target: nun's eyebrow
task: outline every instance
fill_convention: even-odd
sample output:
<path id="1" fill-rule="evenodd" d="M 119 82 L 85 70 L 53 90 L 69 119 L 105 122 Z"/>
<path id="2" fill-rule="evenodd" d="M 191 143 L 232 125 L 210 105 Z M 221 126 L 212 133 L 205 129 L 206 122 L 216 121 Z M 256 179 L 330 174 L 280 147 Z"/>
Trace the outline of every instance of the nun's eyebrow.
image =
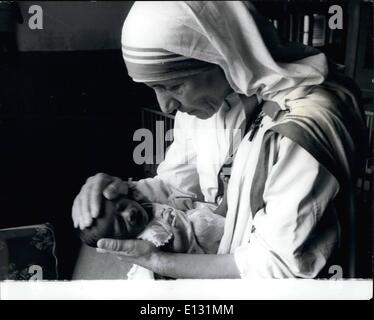
<path id="1" fill-rule="evenodd" d="M 167 87 L 166 86 L 162 84 L 156 84 L 158 83 L 149 85 L 152 89 L 153 88 L 161 87 L 163 89 L 167 89 Z"/>
<path id="2" fill-rule="evenodd" d="M 182 83 L 183 81 L 173 79 L 173 80 L 166 81 L 160 82 L 146 82 L 145 84 L 152 88 L 157 87 L 161 87 L 162 89 L 166 89 L 174 87 L 181 85 L 181 81 Z"/>

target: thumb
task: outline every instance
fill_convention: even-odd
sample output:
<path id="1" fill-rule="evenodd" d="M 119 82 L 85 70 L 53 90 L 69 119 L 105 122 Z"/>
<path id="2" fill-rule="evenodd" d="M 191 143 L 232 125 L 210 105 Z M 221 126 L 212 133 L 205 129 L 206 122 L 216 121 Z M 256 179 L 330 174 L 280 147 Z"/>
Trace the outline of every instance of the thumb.
<path id="1" fill-rule="evenodd" d="M 100 249 L 111 251 L 118 251 L 116 252 L 126 251 L 127 249 L 125 244 L 125 241 L 113 239 L 107 239 L 103 238 L 105 239 L 100 239 L 97 243 L 97 247 Z"/>
<path id="2" fill-rule="evenodd" d="M 141 250 L 141 247 L 139 247 L 140 240 L 123 240 L 111 239 L 103 238 L 98 241 L 97 245 L 98 249 L 96 250 L 103 252 L 109 251 L 128 256 L 132 256 L 137 255 L 139 254 L 138 250 L 142 251 Z"/>
<path id="3" fill-rule="evenodd" d="M 105 188 L 103 192 L 104 197 L 108 199 L 108 200 L 112 200 L 116 198 L 120 195 L 127 195 L 128 191 L 128 187 L 126 182 L 125 182 L 120 179 L 116 179 Z"/>

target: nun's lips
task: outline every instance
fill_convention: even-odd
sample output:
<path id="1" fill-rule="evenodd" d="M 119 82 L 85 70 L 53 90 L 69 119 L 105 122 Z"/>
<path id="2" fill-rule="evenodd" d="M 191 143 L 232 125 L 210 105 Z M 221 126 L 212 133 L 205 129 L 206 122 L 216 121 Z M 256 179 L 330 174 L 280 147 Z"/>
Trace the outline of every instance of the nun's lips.
<path id="1" fill-rule="evenodd" d="M 192 110 L 194 111 L 185 112 L 189 115 L 194 115 L 194 116 L 199 113 L 197 110 Z"/>
<path id="2" fill-rule="evenodd" d="M 187 112 L 187 113 L 192 116 L 194 116 L 200 119 L 204 119 L 204 120 L 209 118 L 215 113 L 211 112 L 213 113 L 207 111 L 199 110 L 193 110 L 195 111 Z"/>
<path id="3" fill-rule="evenodd" d="M 203 112 L 206 110 L 198 109 L 191 109 L 193 110 L 185 111 L 185 112 L 190 115 L 196 116 L 199 115 L 204 114 L 207 112 Z"/>

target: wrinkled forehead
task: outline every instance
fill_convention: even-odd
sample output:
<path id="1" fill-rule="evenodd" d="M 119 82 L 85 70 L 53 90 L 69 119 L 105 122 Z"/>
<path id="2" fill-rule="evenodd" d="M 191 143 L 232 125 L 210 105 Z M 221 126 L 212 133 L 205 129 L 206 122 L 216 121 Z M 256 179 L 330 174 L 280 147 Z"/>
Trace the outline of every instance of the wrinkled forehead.
<path id="1" fill-rule="evenodd" d="M 212 68 L 213 64 L 175 54 L 169 53 L 161 54 L 155 51 L 145 51 L 140 48 L 130 47 L 123 47 L 123 56 L 129 76 L 132 77 L 135 82 L 143 82 L 166 81 L 174 79 L 178 79 L 198 74 L 203 72 Z"/>

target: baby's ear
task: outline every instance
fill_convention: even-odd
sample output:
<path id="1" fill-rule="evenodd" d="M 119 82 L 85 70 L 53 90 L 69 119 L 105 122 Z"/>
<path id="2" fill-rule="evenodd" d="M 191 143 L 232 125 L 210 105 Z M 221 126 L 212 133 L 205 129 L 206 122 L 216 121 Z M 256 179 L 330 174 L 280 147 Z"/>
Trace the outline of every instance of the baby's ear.
<path id="1" fill-rule="evenodd" d="M 94 228 L 96 228 L 91 226 L 90 228 L 86 228 L 82 230 L 79 230 L 79 236 L 82 242 L 91 247 L 97 247 L 97 242 L 100 238 L 97 235 Z"/>

